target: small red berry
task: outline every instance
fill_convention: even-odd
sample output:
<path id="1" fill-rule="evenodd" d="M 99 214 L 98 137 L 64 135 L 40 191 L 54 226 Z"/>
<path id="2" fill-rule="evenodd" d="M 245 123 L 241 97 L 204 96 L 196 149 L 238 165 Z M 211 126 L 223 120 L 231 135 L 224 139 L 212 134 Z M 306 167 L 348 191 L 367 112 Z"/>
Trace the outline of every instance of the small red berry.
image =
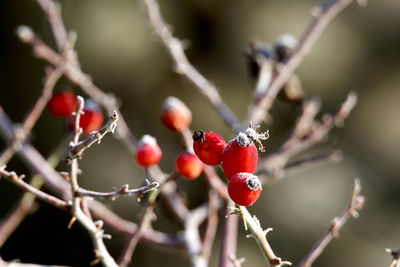
<path id="1" fill-rule="evenodd" d="M 196 154 L 203 163 L 210 165 L 216 165 L 220 163 L 222 159 L 222 154 L 224 149 L 226 145 L 226 141 L 219 135 L 213 132 L 196 131 L 193 135 L 193 149 Z"/>
<path id="2" fill-rule="evenodd" d="M 54 94 L 48 104 L 48 108 L 51 114 L 56 117 L 61 117 L 63 118 L 70 117 L 73 111 L 75 110 L 76 106 L 76 98 L 75 94 L 70 91 L 66 91 L 62 92 L 59 92 Z"/>
<path id="3" fill-rule="evenodd" d="M 96 131 L 98 130 L 102 127 L 104 119 L 104 116 L 97 103 L 90 99 L 89 99 L 85 102 L 85 106 L 83 112 L 85 113 L 81 115 L 80 120 L 80 127 L 82 128 L 82 132 L 85 134 L 89 135 L 92 131 Z"/>
<path id="4" fill-rule="evenodd" d="M 228 186 L 228 193 L 231 199 L 237 204 L 243 206 L 247 206 L 251 205 L 259 198 L 262 188 L 261 183 L 258 178 L 254 175 L 250 173 L 238 173 L 231 177 Z"/>
<path id="5" fill-rule="evenodd" d="M 201 173 L 203 170 L 203 163 L 199 160 L 197 156 L 193 154 L 188 152 L 184 152 L 179 155 L 176 159 L 175 165 L 177 170 L 180 175 L 190 180 L 197 178 Z"/>
<path id="6" fill-rule="evenodd" d="M 157 143 L 155 138 L 149 135 L 144 135 L 139 142 L 138 145 L 136 153 L 136 161 L 139 165 L 143 167 L 147 167 L 153 165 L 158 164 L 161 159 L 162 155 L 162 152 L 160 148 Z"/>
<path id="7" fill-rule="evenodd" d="M 250 173 L 254 173 L 257 165 L 258 159 L 258 152 L 255 146 L 254 142 L 256 142 L 260 145 L 259 148 L 260 151 L 264 151 L 263 147 L 260 140 L 266 140 L 268 137 L 268 131 L 265 133 L 258 133 L 254 127 L 250 126 L 245 133 L 240 132 L 235 138 L 229 141 L 226 147 L 223 152 L 222 157 L 222 166 L 224 173 L 228 180 L 237 173 L 243 172 Z"/>
<path id="8" fill-rule="evenodd" d="M 192 119 L 192 114 L 190 110 L 182 101 L 175 97 L 168 97 L 164 102 L 162 106 L 161 113 L 161 119 L 164 124 L 172 131 L 181 132 L 189 127 L 191 123 Z"/>

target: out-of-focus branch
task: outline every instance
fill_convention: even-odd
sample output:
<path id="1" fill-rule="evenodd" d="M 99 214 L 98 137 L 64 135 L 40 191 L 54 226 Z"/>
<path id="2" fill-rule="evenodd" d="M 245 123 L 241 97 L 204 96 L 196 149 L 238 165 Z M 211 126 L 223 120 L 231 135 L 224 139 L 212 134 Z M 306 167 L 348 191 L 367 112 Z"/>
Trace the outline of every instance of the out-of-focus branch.
<path id="1" fill-rule="evenodd" d="M 400 265 L 400 249 L 395 250 L 393 249 L 388 249 L 387 247 L 386 252 L 387 252 L 391 254 L 393 258 L 393 260 L 390 266 L 391 267 L 399 267 Z"/>
<path id="2" fill-rule="evenodd" d="M 22 263 L 17 260 L 8 262 L 4 261 L 0 256 L 0 266 L 3 267 L 66 267 L 68 266 L 50 265 L 33 264 L 29 263 Z"/>
<path id="3" fill-rule="evenodd" d="M 53 196 L 46 193 L 30 185 L 24 181 L 22 180 L 26 177 L 24 175 L 20 176 L 19 176 L 14 172 L 9 172 L 5 170 L 5 166 L 1 166 L 3 167 L 0 167 L 0 175 L 5 177 L 15 184 L 20 187 L 27 192 L 29 192 L 33 194 L 40 199 L 50 204 L 62 209 L 67 210 L 69 209 L 70 205 L 66 202 Z"/>
<path id="4" fill-rule="evenodd" d="M 231 257 L 236 255 L 237 241 L 238 226 L 239 216 L 232 216 L 232 212 L 228 209 L 226 209 L 225 213 L 223 230 L 222 235 L 222 243 L 221 247 L 220 256 L 219 267 L 230 267 L 235 266 L 231 259 Z M 233 201 L 227 196 L 226 202 L 229 207 L 234 205 Z"/>
<path id="5" fill-rule="evenodd" d="M 346 7 L 354 0 L 336 0 L 320 4 L 317 8 L 316 16 L 304 33 L 297 48 L 291 55 L 287 62 L 278 69 L 276 74 L 268 85 L 267 89 L 265 89 L 263 95 L 255 102 L 245 123 L 253 122 L 256 126 L 265 118 L 267 113 L 271 108 L 276 97 L 280 90 L 290 77 L 295 69 L 300 65 L 306 55 L 310 53 L 312 47 L 330 22 Z M 263 77 L 259 77 L 259 79 L 263 79 Z"/>
<path id="6" fill-rule="evenodd" d="M 237 119 L 230 109 L 226 105 L 220 95 L 215 85 L 214 85 L 203 76 L 188 60 L 184 52 L 184 47 L 182 41 L 174 37 L 170 29 L 163 20 L 161 16 L 158 4 L 155 0 L 143 0 L 145 11 L 150 23 L 154 30 L 168 50 L 175 64 L 176 72 L 184 76 L 196 86 L 202 94 L 206 96 L 213 105 L 225 123 L 233 129 L 236 129 L 238 125 Z"/>
<path id="7" fill-rule="evenodd" d="M 219 199 L 217 194 L 214 189 L 210 189 L 209 194 L 208 205 L 208 209 L 207 224 L 203 239 L 201 255 L 208 261 L 209 261 L 211 254 L 213 245 L 215 238 L 218 225 L 219 218 L 218 217 L 219 203 L 220 199 Z"/>
<path id="8" fill-rule="evenodd" d="M 357 95 L 354 93 L 350 93 L 344 102 L 336 113 L 332 115 L 324 115 L 321 123 L 314 120 L 319 108 L 316 108 L 316 104 L 311 102 L 305 104 L 303 111 L 303 113 L 299 119 L 292 134 L 276 153 L 274 153 L 269 156 L 262 159 L 259 165 L 260 169 L 264 169 L 276 176 L 281 176 L 283 168 L 288 162 L 290 158 L 307 149 L 313 145 L 322 141 L 328 134 L 333 127 L 338 124 L 342 124 L 344 119 L 348 116 L 355 105 L 357 101 Z"/>
<path id="9" fill-rule="evenodd" d="M 346 223 L 348 219 L 352 216 L 357 219 L 358 215 L 358 211 L 362 209 L 365 201 L 364 197 L 360 195 L 361 185 L 359 179 L 355 179 L 354 186 L 351 200 L 348 206 L 340 216 L 334 218 L 327 232 L 315 245 L 307 255 L 301 262 L 297 267 L 310 267 L 313 263 L 319 256 L 330 242 L 338 233 L 342 226 Z"/>
<path id="10" fill-rule="evenodd" d="M 61 64 L 59 68 L 58 66 L 55 70 L 50 70 L 46 75 L 46 79 L 40 96 L 37 100 L 34 106 L 31 110 L 27 115 L 22 124 L 17 130 L 16 135 L 11 145 L 1 154 L 0 159 L 0 166 L 7 164 L 14 154 L 16 149 L 20 149 L 21 143 L 24 143 L 43 111 L 46 106 L 52 95 L 52 92 L 57 82 L 62 75 L 63 71 L 63 67 Z"/>
<path id="11" fill-rule="evenodd" d="M 270 228 L 263 230 L 258 219 L 253 215 L 252 217 L 245 207 L 237 205 L 236 204 L 237 214 L 243 218 L 245 224 L 245 228 L 247 228 L 252 232 L 246 237 L 251 237 L 255 239 L 266 260 L 271 266 L 275 267 L 279 267 L 285 265 L 292 265 L 292 263 L 288 261 L 282 261 L 281 258 L 277 257 L 273 251 L 266 238 L 267 233 L 273 230 Z"/>
<path id="12" fill-rule="evenodd" d="M 57 3 L 51 0 L 35 0 L 40 5 L 41 9 L 45 12 L 46 16 L 52 31 L 52 34 L 54 38 L 59 52 L 63 52 L 68 39 L 68 35 L 62 19 L 61 12 L 61 6 Z"/>

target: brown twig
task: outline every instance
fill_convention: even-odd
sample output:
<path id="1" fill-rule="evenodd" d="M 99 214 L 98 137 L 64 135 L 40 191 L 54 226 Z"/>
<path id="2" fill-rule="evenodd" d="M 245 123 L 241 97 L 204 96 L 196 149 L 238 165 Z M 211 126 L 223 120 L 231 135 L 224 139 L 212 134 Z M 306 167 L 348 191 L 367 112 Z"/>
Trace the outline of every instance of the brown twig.
<path id="1" fill-rule="evenodd" d="M 215 190 L 211 189 L 210 188 L 209 195 L 208 203 L 209 207 L 208 210 L 207 223 L 205 231 L 203 238 L 202 249 L 201 254 L 208 262 L 211 255 L 213 245 L 215 238 L 218 225 L 219 218 L 218 217 L 219 204 L 220 198 L 219 200 L 218 195 Z"/>
<path id="2" fill-rule="evenodd" d="M 19 176 L 14 172 L 9 172 L 5 170 L 6 166 L 2 166 L 1 168 L 0 166 L 0 175 L 6 177 L 12 182 L 20 187 L 27 192 L 29 192 L 33 194 L 40 199 L 55 206 L 64 210 L 68 210 L 70 206 L 67 202 L 64 201 L 46 193 L 30 185 L 24 181 L 23 180 L 25 176 L 24 175 L 20 176 Z"/>
<path id="3" fill-rule="evenodd" d="M 219 267 L 230 267 L 235 266 L 230 259 L 232 255 L 236 255 L 237 241 L 238 226 L 239 216 L 233 216 L 232 212 L 228 209 L 226 209 L 224 219 L 224 223 L 222 237 L 222 243 L 221 247 L 220 256 Z M 234 204 L 232 200 L 228 196 L 225 201 L 229 206 L 233 206 Z"/>
<path id="4" fill-rule="evenodd" d="M 262 96 L 258 98 L 255 102 L 245 123 L 247 125 L 250 121 L 257 125 L 265 118 L 267 113 L 271 108 L 276 97 L 280 90 L 290 77 L 295 69 L 300 65 L 306 55 L 310 52 L 312 47 L 330 22 L 346 7 L 354 0 L 336 0 L 328 3 L 321 4 L 318 8 L 318 13 L 304 33 L 296 49 L 285 64 L 279 68 L 278 73 L 273 78 L 271 82 L 265 90 Z M 258 78 L 262 80 L 262 77 Z"/>
<path id="5" fill-rule="evenodd" d="M 118 266 L 114 260 L 109 253 L 103 241 L 104 235 L 103 231 L 100 226 L 95 224 L 81 209 L 81 203 L 82 199 L 79 195 L 78 173 L 79 173 L 78 159 L 72 157 L 72 153 L 70 149 L 69 155 L 70 161 L 70 171 L 69 178 L 71 186 L 72 198 L 72 208 L 71 212 L 73 216 L 71 220 L 70 225 L 77 219 L 87 230 L 92 240 L 94 247 L 96 258 L 94 262 L 100 261 L 106 266 Z M 82 97 L 78 96 L 77 99 L 77 105 L 76 110 L 74 116 L 74 136 L 72 141 L 69 147 L 71 149 L 78 145 L 80 134 L 82 133 L 82 129 L 80 127 L 80 117 L 83 112 L 84 105 L 84 101 Z"/>
<path id="6" fill-rule="evenodd" d="M 251 233 L 246 237 L 251 237 L 255 239 L 266 260 L 271 266 L 275 267 L 279 267 L 285 265 L 292 265 L 292 263 L 288 261 L 282 261 L 281 258 L 277 257 L 273 251 L 266 238 L 267 233 L 273 230 L 270 228 L 263 230 L 258 219 L 254 216 L 251 216 L 245 207 L 237 205 L 236 207 L 237 209 L 238 215 L 242 217 L 245 222 L 245 229 L 247 226 Z"/>
<path id="7" fill-rule="evenodd" d="M 17 130 L 16 135 L 13 141 L 5 151 L 0 157 L 0 165 L 4 165 L 8 163 L 8 162 L 14 154 L 16 150 L 20 149 L 21 143 L 24 143 L 29 134 L 38 120 L 51 97 L 52 96 L 52 92 L 57 82 L 62 75 L 63 71 L 63 66 L 61 65 L 53 70 L 47 73 L 46 79 L 41 94 L 37 100 L 34 106 L 27 115 L 22 124 Z"/>
<path id="8" fill-rule="evenodd" d="M 362 209 L 365 201 L 364 197 L 360 195 L 361 185 L 359 179 L 355 179 L 354 186 L 351 200 L 348 206 L 339 217 L 334 218 L 327 232 L 315 245 L 307 255 L 300 263 L 297 267 L 308 267 L 312 265 L 315 260 L 316 260 L 333 238 L 338 235 L 338 233 L 341 228 L 347 221 L 351 216 L 357 219 L 358 215 L 358 211 Z"/>
<path id="9" fill-rule="evenodd" d="M 70 159 L 72 159 L 76 157 L 81 158 L 83 154 L 83 152 L 94 144 L 96 143 L 100 144 L 101 141 L 104 136 L 108 133 L 114 133 L 114 132 L 116 128 L 118 119 L 118 115 L 116 111 L 114 111 L 107 122 L 101 129 L 97 131 L 93 131 L 85 140 L 79 142 L 71 147 L 70 148 Z"/>
<path id="10" fill-rule="evenodd" d="M 158 182 L 154 182 L 147 185 L 143 186 L 139 188 L 131 189 L 129 189 L 129 185 L 125 185 L 121 187 L 121 189 L 111 192 L 102 192 L 92 191 L 81 188 L 77 189 L 79 190 L 74 193 L 79 197 L 85 197 L 100 198 L 109 199 L 113 200 L 119 197 L 126 196 L 134 196 L 138 198 L 144 197 L 143 196 L 143 194 L 151 191 L 159 187 L 159 183 Z"/>
<path id="11" fill-rule="evenodd" d="M 265 169 L 269 172 L 273 173 L 276 176 L 282 176 L 282 171 L 284 167 L 288 162 L 291 157 L 307 149 L 313 145 L 322 141 L 323 139 L 338 122 L 342 124 L 344 119 L 348 116 L 355 105 L 357 101 L 357 95 L 354 93 L 350 93 L 337 112 L 332 115 L 325 115 L 322 120 L 322 122 L 318 122 L 314 120 L 317 110 L 313 105 L 309 106 L 311 111 L 307 113 L 307 108 L 305 108 L 302 115 L 298 121 L 292 134 L 289 138 L 281 147 L 278 151 L 262 159 L 259 165 L 260 169 Z"/>
<path id="12" fill-rule="evenodd" d="M 31 170 L 42 175 L 46 186 L 57 194 L 61 195 L 63 199 L 71 199 L 71 191 L 70 186 L 60 174 L 53 169 L 51 165 L 47 162 L 37 150 L 26 142 L 17 153 L 17 154 Z M 93 200 L 88 203 L 93 215 L 104 222 L 117 232 L 128 234 L 134 233 L 137 229 L 136 224 L 123 219 L 107 208 L 102 204 Z M 174 235 L 170 235 L 151 229 L 147 229 L 142 236 L 144 240 L 150 243 L 158 245 L 161 247 L 182 248 L 183 246 L 183 241 Z M 13 124 L 0 105 L 0 134 L 5 141 L 6 142 L 10 142 L 14 139 L 15 133 L 15 129 Z"/>
<path id="13" fill-rule="evenodd" d="M 8 262 L 4 261 L 0 256 L 0 267 L 36 267 L 66 267 L 68 266 L 52 265 L 46 265 L 36 264 L 26 263 L 22 263 L 17 260 L 15 260 Z"/>
<path id="14" fill-rule="evenodd" d="M 238 126 L 238 120 L 229 108 L 228 108 L 219 94 L 218 89 L 199 72 L 188 60 L 184 52 L 184 46 L 181 40 L 174 37 L 169 27 L 166 25 L 161 16 L 158 4 L 155 0 L 143 0 L 145 11 L 150 23 L 154 30 L 168 50 L 175 64 L 175 68 L 176 72 L 184 76 L 196 86 L 203 95 L 205 95 L 212 104 L 223 120 L 227 125 L 234 129 Z"/>

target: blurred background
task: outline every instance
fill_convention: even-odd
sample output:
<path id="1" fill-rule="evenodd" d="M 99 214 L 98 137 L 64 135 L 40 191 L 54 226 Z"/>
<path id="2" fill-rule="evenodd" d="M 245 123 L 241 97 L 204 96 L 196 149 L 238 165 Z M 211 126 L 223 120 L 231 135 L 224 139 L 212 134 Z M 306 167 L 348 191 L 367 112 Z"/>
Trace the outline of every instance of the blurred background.
<path id="1" fill-rule="evenodd" d="M 350 91 L 357 91 L 360 100 L 343 128 L 332 131 L 328 140 L 302 155 L 310 155 L 329 150 L 339 143 L 344 153 L 343 161 L 336 164 L 326 162 L 294 169 L 285 173 L 284 178 L 264 189 L 261 199 L 248 210 L 259 218 L 263 226 L 275 228 L 268 237 L 276 255 L 297 264 L 325 231 L 333 218 L 343 210 L 350 198 L 354 177 L 360 177 L 367 202 L 358 220 L 350 219 L 340 233 L 340 238 L 333 241 L 313 266 L 389 266 L 391 259 L 384 248 L 400 248 L 400 175 L 400 1 L 394 0 L 371 1 L 364 9 L 353 3 L 331 23 L 297 71 L 308 97 L 319 96 L 323 104 L 321 114 L 334 111 Z M 224 124 L 205 97 L 189 83 L 173 72 L 171 59 L 145 19 L 139 1 L 125 0 L 87 0 L 83 1 L 61 1 L 66 28 L 76 30 L 78 37 L 76 48 L 84 71 L 89 74 L 100 88 L 117 96 L 121 103 L 121 110 L 136 138 L 146 134 L 154 135 L 163 151 L 163 158 L 160 165 L 165 172 L 173 172 L 175 156 L 182 151 L 180 136 L 169 131 L 162 125 L 159 118 L 160 106 L 166 97 L 172 95 L 181 99 L 191 108 L 193 115 L 192 129 L 213 130 L 228 140 L 234 135 Z M 240 119 L 244 119 L 250 102 L 254 83 L 247 73 L 244 54 L 251 40 L 273 43 L 278 36 L 288 33 L 299 38 L 311 19 L 310 10 L 318 1 L 307 1 L 170 0 L 161 2 L 161 14 L 171 26 L 176 36 L 187 41 L 189 58 L 198 70 L 217 85 L 223 98 Z M 16 26 L 23 24 L 32 27 L 44 41 L 54 46 L 45 16 L 33 0 L 0 1 L 0 105 L 14 122 L 21 122 L 41 91 L 46 63 L 33 57 L 29 46 L 20 43 L 15 36 Z M 69 215 L 41 202 L 38 210 L 27 218 L 0 250 L 0 255 L 4 260 L 20 259 L 25 262 L 87 266 L 93 258 L 91 243 L 84 230 L 77 226 L 67 231 Z M 141 185 L 145 174 L 122 144 L 108 135 L 101 144 L 90 149 L 81 162 L 82 175 L 79 184 L 88 189 L 107 191 L 127 183 L 133 187 Z M 272 153 L 283 143 L 301 110 L 277 100 L 272 110 L 273 122 L 269 127 L 271 138 L 266 142 L 267 154 Z M 66 135 L 64 123 L 51 117 L 46 110 L 33 131 L 32 143 L 45 156 L 50 155 Z M 188 266 L 189 262 L 185 254 L 140 243 L 134 254 L 132 266 Z M 244 266 L 261 266 L 264 260 L 254 240 L 245 238 L 246 233 L 240 224 L 237 257 L 247 257 Z M 193 182 L 178 180 L 180 193 L 187 197 L 190 208 L 200 205 L 206 195 L 206 180 L 201 178 Z M 4 218 L 21 195 L 21 191 L 4 179 L 0 179 L 0 218 Z M 141 206 L 132 198 L 122 198 L 106 204 L 124 218 L 136 221 Z M 153 228 L 172 233 L 179 231 L 179 227 L 157 209 L 158 218 Z M 122 247 L 122 237 L 113 234 L 113 239 L 106 242 L 112 254 L 117 257 Z M 31 175 L 16 156 L 9 164 L 8 169 Z M 219 228 L 210 266 L 217 266 L 221 232 Z M 85 94 L 64 79 L 57 84 L 56 91 L 71 89 L 78 94 Z M 56 167 L 60 171 L 66 170 L 65 163 Z M 5 142 L 0 141 L 2 150 Z"/>

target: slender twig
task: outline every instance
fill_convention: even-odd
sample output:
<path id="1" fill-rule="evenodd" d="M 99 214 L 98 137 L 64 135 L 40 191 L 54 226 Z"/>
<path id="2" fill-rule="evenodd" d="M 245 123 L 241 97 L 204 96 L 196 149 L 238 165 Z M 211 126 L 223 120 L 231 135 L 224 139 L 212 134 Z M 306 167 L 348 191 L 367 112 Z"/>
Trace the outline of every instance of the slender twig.
<path id="1" fill-rule="evenodd" d="M 71 199 L 71 191 L 70 186 L 60 174 L 53 169 L 51 165 L 47 162 L 37 150 L 29 144 L 27 143 L 22 145 L 22 148 L 16 153 L 27 165 L 31 170 L 40 174 L 43 178 L 46 186 L 52 191 L 60 195 L 65 199 Z M 103 221 L 115 231 L 124 234 L 133 234 L 137 229 L 136 223 L 131 222 L 123 219 L 99 202 L 93 200 L 88 203 L 92 213 L 95 217 Z M 175 235 L 170 235 L 151 229 L 147 229 L 143 235 L 143 239 L 147 242 L 163 247 L 177 248 L 179 249 L 183 248 L 183 241 Z M 14 139 L 15 131 L 15 127 L 0 105 L 0 134 L 5 141 L 6 142 L 10 142 Z"/>
<path id="2" fill-rule="evenodd" d="M 46 265 L 38 264 L 26 263 L 22 263 L 17 260 L 12 261 L 8 262 L 4 261 L 0 256 L 0 266 L 3 267 L 39 267 L 66 267 L 68 266 L 52 265 Z"/>
<path id="3" fill-rule="evenodd" d="M 400 249 L 395 250 L 393 249 L 388 249 L 387 247 L 386 252 L 387 252 L 391 254 L 393 258 L 393 260 L 391 264 L 390 263 L 390 267 L 399 267 L 400 265 Z"/>
<path id="4" fill-rule="evenodd" d="M 129 189 L 129 185 L 125 185 L 121 187 L 121 189 L 111 192 L 102 192 L 92 191 L 81 188 L 80 188 L 75 192 L 77 196 L 81 197 L 85 197 L 100 198 L 109 199 L 113 200 L 119 197 L 124 196 L 134 196 L 138 198 L 144 197 L 143 196 L 143 194 L 151 191 L 159 187 L 159 183 L 157 182 L 153 182 L 153 183 L 143 186 L 139 188 L 131 189 Z"/>
<path id="5" fill-rule="evenodd" d="M 280 90 L 290 77 L 295 69 L 300 65 L 306 55 L 310 52 L 312 47 L 328 25 L 342 10 L 350 4 L 354 0 L 336 0 L 328 3 L 321 4 L 318 8 L 319 12 L 318 13 L 304 33 L 296 49 L 285 64 L 279 68 L 278 72 L 273 79 L 264 92 L 262 96 L 258 98 L 255 102 L 245 123 L 247 125 L 250 121 L 257 125 L 266 117 L 266 113 L 270 110 L 276 97 Z M 262 80 L 262 77 L 258 78 Z"/>
<path id="6" fill-rule="evenodd" d="M 282 261 L 281 258 L 277 257 L 273 251 L 269 243 L 266 238 L 267 233 L 273 230 L 270 228 L 263 230 L 258 219 L 253 215 L 252 217 L 245 207 L 236 205 L 237 213 L 242 217 L 245 222 L 245 226 L 250 230 L 251 234 L 247 235 L 247 237 L 251 237 L 255 239 L 266 260 L 271 266 L 275 267 L 279 267 L 283 265 L 292 265 L 292 263 L 288 261 Z"/>
<path id="7" fill-rule="evenodd" d="M 70 225 L 77 219 L 87 230 L 93 242 L 96 259 L 94 262 L 100 261 L 106 266 L 118 266 L 114 260 L 109 253 L 103 241 L 104 235 L 103 231 L 100 226 L 95 224 L 81 209 L 81 202 L 82 198 L 76 193 L 79 191 L 78 176 L 79 170 L 78 161 L 77 157 L 73 158 L 70 151 L 69 157 L 71 158 L 70 163 L 70 173 L 69 178 L 71 186 L 72 198 L 72 217 Z M 77 99 L 77 105 L 76 110 L 74 116 L 74 135 L 73 140 L 70 145 L 70 149 L 78 145 L 80 135 L 82 131 L 79 124 L 80 122 L 80 117 L 83 112 L 84 105 L 84 101 L 82 97 L 78 96 Z"/>
<path id="8" fill-rule="evenodd" d="M 230 109 L 226 105 L 220 95 L 216 86 L 209 81 L 190 63 L 185 54 L 183 42 L 174 37 L 169 27 L 166 25 L 161 16 L 158 4 L 155 0 L 143 0 L 145 11 L 150 23 L 154 30 L 168 50 L 175 64 L 175 68 L 176 72 L 184 76 L 196 86 L 203 95 L 205 95 L 212 104 L 225 123 L 233 129 L 237 129 L 238 123 L 237 119 Z"/>
<path id="9" fill-rule="evenodd" d="M 219 267 L 230 267 L 235 266 L 231 260 L 231 256 L 236 255 L 237 241 L 238 226 L 239 216 L 232 216 L 231 210 L 226 209 L 225 213 L 223 230 L 222 235 L 222 241 L 220 255 Z M 228 206 L 233 206 L 234 204 L 232 200 L 228 196 L 227 201 Z"/>
<path id="10" fill-rule="evenodd" d="M 332 115 L 324 115 L 322 121 L 318 122 L 313 119 L 309 120 L 315 116 L 316 112 L 311 112 L 310 115 L 306 112 L 300 117 L 293 133 L 285 143 L 281 147 L 278 151 L 260 160 L 259 169 L 265 169 L 277 176 L 282 176 L 282 171 L 284 167 L 293 156 L 322 141 L 328 134 L 333 127 L 338 124 L 342 124 L 344 119 L 348 116 L 355 105 L 357 101 L 357 95 L 354 93 L 350 93 L 337 112 Z M 308 116 L 308 120 L 304 118 Z"/>
<path id="11" fill-rule="evenodd" d="M 229 260 L 230 260 L 234 267 L 242 267 L 242 263 L 243 263 L 247 260 L 244 258 L 243 257 L 238 259 L 236 256 L 237 255 L 233 255 L 233 254 L 229 256 Z"/>
<path id="12" fill-rule="evenodd" d="M 202 247 L 202 251 L 201 253 L 208 262 L 211 255 L 212 249 L 214 242 L 218 225 L 219 218 L 218 217 L 218 210 L 219 204 L 218 204 L 220 200 L 218 197 L 218 195 L 215 190 L 211 189 L 209 191 L 209 201 L 208 199 L 209 206 L 207 219 L 207 223 L 203 239 Z"/>
<path id="13" fill-rule="evenodd" d="M 13 141 L 5 151 L 0 157 L 0 165 L 4 165 L 8 163 L 8 162 L 14 154 L 16 150 L 20 149 L 21 143 L 24 143 L 29 134 L 38 120 L 51 97 L 52 96 L 52 92 L 57 82 L 62 75 L 63 71 L 63 66 L 61 65 L 55 69 L 47 73 L 46 79 L 41 94 L 33 107 L 27 115 L 22 124 L 17 130 L 16 135 Z"/>
<path id="14" fill-rule="evenodd" d="M 29 192 L 33 194 L 40 199 L 57 207 L 66 210 L 70 207 L 68 203 L 60 199 L 46 193 L 30 185 L 23 180 L 25 176 L 23 175 L 19 176 L 14 172 L 9 172 L 5 170 L 5 166 L 1 166 L 3 167 L 0 167 L 0 175 L 6 177 L 12 182 L 20 187 L 27 192 Z"/>
<path id="15" fill-rule="evenodd" d="M 332 222 L 327 232 L 315 245 L 307 255 L 300 263 L 297 267 L 310 267 L 313 263 L 319 256 L 334 237 L 338 235 L 338 233 L 341 228 L 347 221 L 351 216 L 357 219 L 358 215 L 358 211 L 362 209 L 365 201 L 364 197 L 360 195 L 361 185 L 359 179 L 356 179 L 354 183 L 354 189 L 353 187 L 352 197 L 348 206 L 339 217 L 335 217 Z"/>
<path id="16" fill-rule="evenodd" d="M 47 16 L 48 21 L 50 26 L 59 52 L 63 52 L 64 49 L 68 39 L 68 35 L 64 25 L 63 19 L 62 21 L 61 16 L 61 5 L 50 0 L 36 0 L 36 1 L 40 6 Z"/>
<path id="17" fill-rule="evenodd" d="M 118 115 L 116 111 L 114 111 L 109 120 L 101 129 L 97 131 L 93 131 L 85 140 L 79 142 L 71 147 L 70 148 L 70 155 L 71 159 L 76 157 L 81 158 L 84 151 L 96 143 L 100 144 L 101 141 L 104 136 L 108 133 L 114 133 L 114 132 L 116 128 L 118 119 Z"/>

